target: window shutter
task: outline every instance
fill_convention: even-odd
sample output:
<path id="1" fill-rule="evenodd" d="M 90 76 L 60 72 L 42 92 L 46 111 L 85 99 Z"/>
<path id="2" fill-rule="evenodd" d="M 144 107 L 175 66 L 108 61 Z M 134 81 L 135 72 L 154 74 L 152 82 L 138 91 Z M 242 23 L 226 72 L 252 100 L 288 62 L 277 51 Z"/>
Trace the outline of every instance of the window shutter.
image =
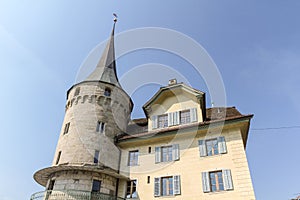
<path id="1" fill-rule="evenodd" d="M 176 125 L 180 124 L 179 117 L 180 116 L 178 111 L 176 112 L 174 112 L 173 115 L 174 121 L 173 122 L 174 124 L 172 125 Z"/>
<path id="2" fill-rule="evenodd" d="M 160 178 L 154 178 L 154 195 L 155 197 L 160 196 L 160 192 L 161 194 L 160 190 L 161 186 L 160 188 Z"/>
<path id="3" fill-rule="evenodd" d="M 173 177 L 174 192 L 174 195 L 180 195 L 181 193 L 180 181 L 180 177 L 181 176 L 177 175 Z"/>
<path id="4" fill-rule="evenodd" d="M 152 129 L 154 129 L 158 128 L 158 119 L 157 115 L 153 115 L 155 116 L 152 116 Z"/>
<path id="5" fill-rule="evenodd" d="M 210 192 L 210 188 L 209 173 L 207 172 L 202 172 L 202 182 L 203 192 L 205 193 Z"/>
<path id="6" fill-rule="evenodd" d="M 191 108 L 190 111 L 190 118 L 191 122 L 196 122 L 197 120 L 197 108 Z"/>
<path id="7" fill-rule="evenodd" d="M 155 163 L 157 163 L 161 162 L 161 147 L 155 147 Z"/>
<path id="8" fill-rule="evenodd" d="M 224 182 L 224 189 L 227 190 L 233 190 L 233 185 L 232 181 L 231 170 L 227 169 L 223 170 L 222 171 Z"/>
<path id="9" fill-rule="evenodd" d="M 173 159 L 174 161 L 179 160 L 180 156 L 179 144 L 174 144 L 173 147 Z"/>
<path id="10" fill-rule="evenodd" d="M 204 157 L 207 156 L 207 152 L 205 142 L 205 140 L 200 140 L 198 141 L 199 147 L 200 157 Z"/>
<path id="11" fill-rule="evenodd" d="M 222 137 L 218 137 L 218 143 L 219 153 L 223 154 L 226 153 L 227 153 L 226 142 L 225 141 L 225 137 L 221 136 Z"/>
<path id="12" fill-rule="evenodd" d="M 174 125 L 173 117 L 173 113 L 168 113 L 168 126 L 170 126 Z"/>

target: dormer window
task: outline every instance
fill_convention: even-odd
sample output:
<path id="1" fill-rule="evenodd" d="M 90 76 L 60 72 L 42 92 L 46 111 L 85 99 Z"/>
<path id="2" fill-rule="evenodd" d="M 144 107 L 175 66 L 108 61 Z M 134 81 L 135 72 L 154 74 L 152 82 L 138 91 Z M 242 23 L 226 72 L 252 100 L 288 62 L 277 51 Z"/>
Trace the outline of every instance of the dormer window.
<path id="1" fill-rule="evenodd" d="M 168 115 L 166 114 L 162 115 L 159 115 L 158 118 L 158 128 L 161 128 L 168 127 Z"/>
<path id="2" fill-rule="evenodd" d="M 190 123 L 191 119 L 190 121 L 190 112 L 191 114 L 190 110 L 182 110 L 184 111 L 180 111 L 180 124 L 186 124 Z"/>
<path id="3" fill-rule="evenodd" d="M 107 96 L 111 96 L 111 89 L 109 88 L 105 88 L 104 95 Z"/>

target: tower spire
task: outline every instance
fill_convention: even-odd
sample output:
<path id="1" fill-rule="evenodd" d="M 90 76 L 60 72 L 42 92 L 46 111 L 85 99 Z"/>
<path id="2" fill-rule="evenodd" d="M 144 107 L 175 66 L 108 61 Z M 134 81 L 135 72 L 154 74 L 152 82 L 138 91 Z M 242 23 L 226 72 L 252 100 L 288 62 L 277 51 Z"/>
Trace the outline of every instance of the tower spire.
<path id="1" fill-rule="evenodd" d="M 117 21 L 117 15 L 113 13 L 114 17 L 114 22 L 112 31 L 109 39 L 104 50 L 100 59 L 96 67 L 92 73 L 84 80 L 87 81 L 101 81 L 105 82 L 110 83 L 116 86 L 121 87 L 118 80 L 116 69 L 115 55 L 114 42 L 114 37 L 115 25 Z"/>

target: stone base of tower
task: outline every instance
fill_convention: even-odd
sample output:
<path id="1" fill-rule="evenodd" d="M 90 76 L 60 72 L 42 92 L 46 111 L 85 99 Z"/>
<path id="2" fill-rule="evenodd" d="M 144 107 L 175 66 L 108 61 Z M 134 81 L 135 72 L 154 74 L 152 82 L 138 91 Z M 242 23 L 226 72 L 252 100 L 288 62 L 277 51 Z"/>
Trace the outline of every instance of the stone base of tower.
<path id="1" fill-rule="evenodd" d="M 66 165 L 62 166 L 54 166 L 37 171 L 34 175 L 34 179 L 40 184 L 45 187 L 46 187 L 46 191 L 40 192 L 32 195 L 31 200 L 49 199 L 53 200 L 64 199 L 81 200 L 85 199 L 94 200 L 103 199 L 107 200 L 114 199 L 123 199 L 121 198 L 117 198 L 117 190 L 118 180 L 121 179 L 127 180 L 127 178 L 119 174 L 114 170 L 105 167 L 97 166 L 75 166 Z M 93 191 L 95 181 L 100 184 L 98 191 Z"/>

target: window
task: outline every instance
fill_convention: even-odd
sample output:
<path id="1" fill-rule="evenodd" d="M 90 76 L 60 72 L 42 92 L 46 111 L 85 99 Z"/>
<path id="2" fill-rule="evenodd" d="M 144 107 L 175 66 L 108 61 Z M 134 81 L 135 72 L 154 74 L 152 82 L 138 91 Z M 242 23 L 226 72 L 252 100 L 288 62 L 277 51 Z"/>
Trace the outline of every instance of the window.
<path id="1" fill-rule="evenodd" d="M 77 88 L 76 89 L 74 95 L 74 96 L 78 96 L 80 93 L 80 87 L 79 87 Z"/>
<path id="2" fill-rule="evenodd" d="M 138 165 L 138 159 L 139 151 L 137 150 L 133 151 L 129 151 L 129 153 L 128 166 L 134 166 Z"/>
<path id="3" fill-rule="evenodd" d="M 177 125 L 190 123 L 195 122 L 197 122 L 197 108 L 192 108 L 190 109 L 184 110 L 182 111 L 170 112 L 166 114 L 160 115 L 156 115 L 152 116 L 151 123 L 152 121 L 152 129 L 161 128 L 165 128 L 165 127 Z"/>
<path id="4" fill-rule="evenodd" d="M 199 150 L 200 154 L 201 157 L 210 156 L 227 153 L 227 151 L 225 139 L 223 136 L 220 136 L 220 137 L 212 139 L 204 140 L 199 140 L 198 142 L 199 146 Z"/>
<path id="5" fill-rule="evenodd" d="M 105 127 L 105 123 L 100 121 L 98 121 L 97 124 L 96 131 L 102 133 L 104 133 Z"/>
<path id="6" fill-rule="evenodd" d="M 150 182 L 150 176 L 147 176 L 147 184 L 151 183 Z"/>
<path id="7" fill-rule="evenodd" d="M 130 180 L 132 181 L 128 181 L 127 184 L 126 198 L 137 198 L 137 192 L 136 190 L 137 180 Z"/>
<path id="8" fill-rule="evenodd" d="M 180 111 L 180 124 L 187 124 L 191 122 L 190 117 L 190 110 L 183 110 L 185 111 Z"/>
<path id="9" fill-rule="evenodd" d="M 156 163 L 163 162 L 174 161 L 179 160 L 180 157 L 179 146 L 178 144 L 174 144 L 172 145 L 159 147 L 155 147 L 155 161 Z"/>
<path id="10" fill-rule="evenodd" d="M 101 181 L 97 180 L 93 180 L 92 188 L 92 192 L 100 192 L 101 185 Z"/>
<path id="11" fill-rule="evenodd" d="M 148 147 L 148 152 L 150 155 L 151 151 L 151 147 Z"/>
<path id="12" fill-rule="evenodd" d="M 225 170 L 214 171 L 208 172 L 202 172 L 202 178 L 203 192 L 215 192 L 227 190 L 231 190 L 233 189 L 233 185 L 231 176 L 231 172 L 229 169 L 225 169 Z"/>
<path id="13" fill-rule="evenodd" d="M 99 151 L 97 150 L 95 150 L 94 157 L 94 163 L 98 163 L 99 162 L 98 157 L 99 159 Z"/>
<path id="14" fill-rule="evenodd" d="M 62 134 L 67 134 L 69 130 L 70 124 L 70 122 L 65 124 L 64 133 Z"/>
<path id="15" fill-rule="evenodd" d="M 53 190 L 55 182 L 55 180 L 50 180 L 47 190 Z"/>
<path id="16" fill-rule="evenodd" d="M 168 115 L 166 114 L 162 115 L 159 115 L 158 118 L 158 126 L 159 128 L 163 128 L 168 126 Z"/>
<path id="17" fill-rule="evenodd" d="M 164 146 L 166 147 L 161 147 L 161 161 L 163 162 L 172 161 L 173 159 L 172 154 L 173 150 L 172 146 Z"/>
<path id="18" fill-rule="evenodd" d="M 111 96 L 111 89 L 107 88 L 105 88 L 104 95 L 107 96 Z"/>
<path id="19" fill-rule="evenodd" d="M 162 183 L 161 187 L 162 193 L 161 191 L 162 196 L 166 196 L 173 195 L 173 177 L 164 177 L 162 178 L 161 179 L 161 185 Z"/>
<path id="20" fill-rule="evenodd" d="M 181 193 L 180 190 L 180 176 L 178 175 L 174 176 L 160 177 L 154 179 L 154 196 L 167 196 L 178 195 Z"/>
<path id="21" fill-rule="evenodd" d="M 56 161 L 56 165 L 59 163 L 61 155 L 62 152 L 60 151 L 59 150 L 58 155 Z"/>
<path id="22" fill-rule="evenodd" d="M 216 139 L 206 140 L 205 142 L 207 154 L 207 156 L 218 155 L 219 153 L 218 142 L 217 137 Z"/>

